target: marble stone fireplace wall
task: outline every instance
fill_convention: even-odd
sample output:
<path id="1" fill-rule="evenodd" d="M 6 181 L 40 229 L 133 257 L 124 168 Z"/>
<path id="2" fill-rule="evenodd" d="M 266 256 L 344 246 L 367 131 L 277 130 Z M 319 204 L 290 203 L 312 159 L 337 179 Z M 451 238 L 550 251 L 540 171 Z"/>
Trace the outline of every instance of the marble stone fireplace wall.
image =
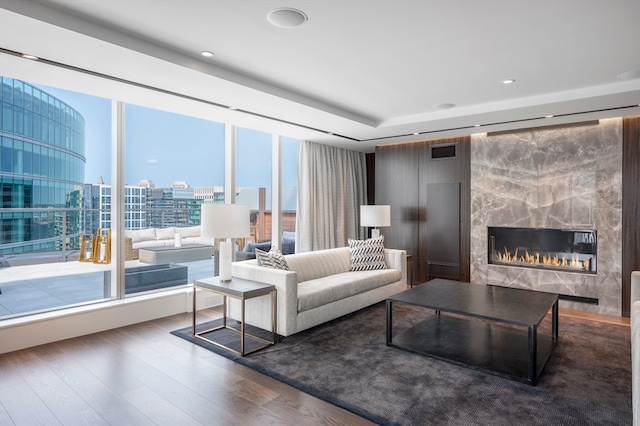
<path id="1" fill-rule="evenodd" d="M 565 295 L 598 300 L 598 304 L 561 300 L 560 307 L 621 316 L 622 192 L 622 119 L 607 119 L 594 124 L 493 135 L 480 134 L 471 136 L 471 282 L 483 283 L 553 292 Z M 487 229 L 491 226 L 597 230 L 598 240 L 597 275 L 590 275 L 560 271 L 550 271 L 488 264 Z"/>

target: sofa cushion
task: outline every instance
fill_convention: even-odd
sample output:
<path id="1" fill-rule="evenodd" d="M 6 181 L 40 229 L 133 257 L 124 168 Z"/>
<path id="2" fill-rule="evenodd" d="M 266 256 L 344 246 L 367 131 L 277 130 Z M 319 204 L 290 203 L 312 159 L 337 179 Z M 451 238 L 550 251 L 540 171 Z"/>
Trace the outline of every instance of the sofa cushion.
<path id="1" fill-rule="evenodd" d="M 283 255 L 278 248 L 274 246 L 267 252 L 264 251 L 257 248 L 255 250 L 257 261 L 260 266 L 283 270 L 290 270 L 290 269 Z"/>
<path id="2" fill-rule="evenodd" d="M 291 254 L 286 256 L 287 262 L 291 270 L 297 272 L 297 279 L 298 283 L 331 275 L 348 272 L 350 267 L 350 253 L 348 247 L 340 247 L 342 248 L 320 250 Z"/>
<path id="3" fill-rule="evenodd" d="M 168 239 L 174 240 L 175 232 L 174 227 L 169 227 L 167 228 L 155 228 L 156 239 L 159 240 L 170 240 Z"/>
<path id="4" fill-rule="evenodd" d="M 298 312 L 306 311 L 321 306 L 392 283 L 401 279 L 402 275 L 401 271 L 394 269 L 387 269 L 383 270 L 346 272 L 325 277 L 313 280 L 309 280 L 298 284 Z"/>
<path id="5" fill-rule="evenodd" d="M 137 238 L 137 242 L 156 240 L 156 234 L 154 229 L 153 228 L 149 228 L 147 229 L 143 229 L 135 231 L 134 232 Z M 133 241 L 136 242 L 136 240 L 134 237 Z"/>
<path id="6" fill-rule="evenodd" d="M 194 237 L 200 237 L 201 231 L 201 227 L 199 226 L 192 226 L 190 227 L 176 227 L 175 230 L 176 233 L 180 233 L 183 238 Z"/>
<path id="7" fill-rule="evenodd" d="M 363 240 L 348 240 L 351 255 L 350 270 L 353 271 L 363 271 L 385 269 L 387 268 L 384 255 L 384 236 L 380 236 L 380 237 Z"/>

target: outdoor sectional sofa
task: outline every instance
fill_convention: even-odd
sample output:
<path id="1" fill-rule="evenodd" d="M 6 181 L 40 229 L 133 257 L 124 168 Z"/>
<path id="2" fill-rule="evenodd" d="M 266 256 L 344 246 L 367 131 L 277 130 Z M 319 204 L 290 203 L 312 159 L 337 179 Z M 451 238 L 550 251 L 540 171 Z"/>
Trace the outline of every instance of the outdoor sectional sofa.
<path id="1" fill-rule="evenodd" d="M 390 296 L 406 289 L 407 278 L 406 269 L 406 254 L 405 250 L 384 249 L 386 269 L 359 271 L 350 271 L 351 255 L 349 247 L 337 248 L 292 254 L 284 256 L 290 270 L 283 270 L 259 266 L 256 259 L 232 263 L 232 276 L 275 285 L 277 292 L 277 333 L 281 336 L 288 336 L 363 308 L 384 300 Z M 246 300 L 246 323 L 271 331 L 271 303 L 268 297 Z M 240 320 L 240 304 L 235 300 L 231 300 L 229 317 Z"/>
<path id="2" fill-rule="evenodd" d="M 149 228 L 138 230 L 125 230 L 125 260 L 132 260 L 140 258 L 138 250 L 142 248 L 164 246 L 173 246 L 175 243 L 175 235 L 180 232 L 182 244 L 199 244 L 212 246 L 212 255 L 213 253 L 213 238 L 201 237 L 201 226 L 184 227 Z"/>

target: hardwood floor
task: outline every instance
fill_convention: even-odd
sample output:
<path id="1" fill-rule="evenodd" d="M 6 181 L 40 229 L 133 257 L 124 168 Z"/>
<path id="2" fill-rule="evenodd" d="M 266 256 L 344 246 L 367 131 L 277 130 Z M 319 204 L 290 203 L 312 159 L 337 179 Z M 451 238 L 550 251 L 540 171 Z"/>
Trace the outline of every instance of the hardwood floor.
<path id="1" fill-rule="evenodd" d="M 372 425 L 369 421 L 172 335 L 168 331 L 188 326 L 191 320 L 190 314 L 182 314 L 135 325 L 0 355 L 0 425 L 80 425 L 91 424 L 114 425 L 263 425 L 267 424 L 290 425 Z M 561 309 L 560 314 L 629 325 L 627 319 Z M 200 321 L 221 316 L 217 308 L 198 312 Z"/>
<path id="2" fill-rule="evenodd" d="M 135 325 L 0 355 L 0 425 L 83 425 L 87 424 L 120 425 L 262 425 L 268 424 L 291 425 L 372 425 L 369 421 L 172 335 L 168 331 L 190 325 L 190 314 L 182 314 Z M 220 316 L 216 308 L 198 312 L 199 321 Z"/>

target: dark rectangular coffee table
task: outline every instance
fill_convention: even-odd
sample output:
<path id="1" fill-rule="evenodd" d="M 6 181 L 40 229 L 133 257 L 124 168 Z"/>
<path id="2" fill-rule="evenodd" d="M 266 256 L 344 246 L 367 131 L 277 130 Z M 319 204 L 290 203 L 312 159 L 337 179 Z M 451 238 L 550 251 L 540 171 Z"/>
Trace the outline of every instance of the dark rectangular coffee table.
<path id="1" fill-rule="evenodd" d="M 451 362 L 535 385 L 558 339 L 558 295 L 549 293 L 495 286 L 480 285 L 441 279 L 435 279 L 388 298 L 386 302 L 387 313 L 386 340 L 387 345 Z M 406 304 L 434 310 L 434 315 L 429 315 L 426 320 L 393 336 L 393 305 Z M 538 327 L 550 309 L 552 313 L 550 334 L 538 334 Z"/>

